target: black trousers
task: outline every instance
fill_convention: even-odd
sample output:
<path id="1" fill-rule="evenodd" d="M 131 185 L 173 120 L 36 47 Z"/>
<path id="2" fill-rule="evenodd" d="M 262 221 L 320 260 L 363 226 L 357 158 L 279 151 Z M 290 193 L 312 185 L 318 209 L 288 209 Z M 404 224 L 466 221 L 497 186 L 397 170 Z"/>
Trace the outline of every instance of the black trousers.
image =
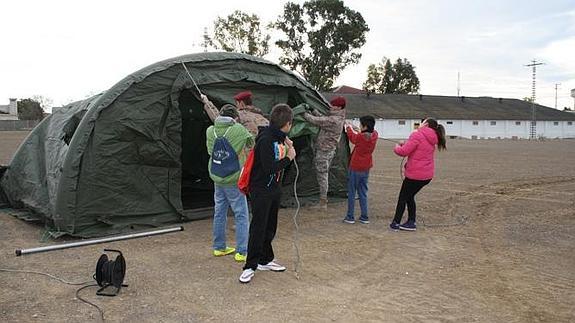
<path id="1" fill-rule="evenodd" d="M 407 205 L 408 213 L 408 222 L 415 222 L 416 218 L 416 209 L 415 196 L 423 187 L 431 182 L 431 179 L 427 180 L 413 180 L 408 178 L 404 178 L 401 188 L 396 209 L 394 220 L 396 223 L 400 223 L 401 220 L 406 207 Z"/>
<path id="2" fill-rule="evenodd" d="M 252 210 L 252 219 L 250 224 L 248 246 L 248 250 L 246 263 L 244 269 L 250 268 L 256 271 L 258 264 L 266 264 L 274 259 L 274 254 L 272 246 L 272 242 L 275 236 L 277 228 L 277 217 L 280 203 L 281 191 L 269 194 L 265 193 L 252 192 L 250 195 Z"/>

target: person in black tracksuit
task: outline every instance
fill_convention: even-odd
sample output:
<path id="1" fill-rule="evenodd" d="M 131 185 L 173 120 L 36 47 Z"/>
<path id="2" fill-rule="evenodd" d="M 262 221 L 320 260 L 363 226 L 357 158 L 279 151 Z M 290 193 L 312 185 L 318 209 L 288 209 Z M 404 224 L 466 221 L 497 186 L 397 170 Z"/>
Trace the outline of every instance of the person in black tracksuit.
<path id="1" fill-rule="evenodd" d="M 249 283 L 257 270 L 285 271 L 285 267 L 274 262 L 274 254 L 272 246 L 272 242 L 275 236 L 277 227 L 277 218 L 281 195 L 281 178 L 284 168 L 289 165 L 296 155 L 292 142 L 286 135 L 291 128 L 293 116 L 291 108 L 285 104 L 278 104 L 272 110 L 270 117 L 270 126 L 263 128 L 257 136 L 254 151 L 254 161 L 250 178 L 250 195 L 252 210 L 252 220 L 250 225 L 247 260 L 239 280 L 243 283 Z"/>

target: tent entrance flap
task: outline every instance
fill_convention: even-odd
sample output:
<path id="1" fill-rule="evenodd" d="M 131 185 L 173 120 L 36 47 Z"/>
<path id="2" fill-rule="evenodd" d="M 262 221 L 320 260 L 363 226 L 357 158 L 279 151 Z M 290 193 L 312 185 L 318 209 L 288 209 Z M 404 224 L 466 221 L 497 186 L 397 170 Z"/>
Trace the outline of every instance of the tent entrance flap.
<path id="1" fill-rule="evenodd" d="M 178 100 L 182 119 L 182 128 L 181 132 L 182 144 L 181 162 L 182 168 L 181 190 L 182 204 L 184 209 L 196 209 L 214 206 L 213 198 L 214 186 L 209 176 L 208 167 L 208 163 L 209 157 L 206 146 L 206 130 L 212 123 L 205 111 L 201 102 L 195 97 L 191 91 L 186 89 L 181 92 Z"/>

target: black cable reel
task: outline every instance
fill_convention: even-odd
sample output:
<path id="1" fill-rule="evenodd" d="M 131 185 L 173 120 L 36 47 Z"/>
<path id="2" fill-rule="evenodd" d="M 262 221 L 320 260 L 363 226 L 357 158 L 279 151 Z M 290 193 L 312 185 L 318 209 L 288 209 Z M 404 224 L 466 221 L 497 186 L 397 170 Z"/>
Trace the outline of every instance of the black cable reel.
<path id="1" fill-rule="evenodd" d="M 119 294 L 121 287 L 125 287 L 129 286 L 123 283 L 126 271 L 126 262 L 121 251 L 112 249 L 104 249 L 104 252 L 114 252 L 118 254 L 114 260 L 110 260 L 107 254 L 102 254 L 98 260 L 96 267 L 96 271 L 93 277 L 101 288 L 97 292 L 96 294 L 102 296 L 115 296 Z"/>

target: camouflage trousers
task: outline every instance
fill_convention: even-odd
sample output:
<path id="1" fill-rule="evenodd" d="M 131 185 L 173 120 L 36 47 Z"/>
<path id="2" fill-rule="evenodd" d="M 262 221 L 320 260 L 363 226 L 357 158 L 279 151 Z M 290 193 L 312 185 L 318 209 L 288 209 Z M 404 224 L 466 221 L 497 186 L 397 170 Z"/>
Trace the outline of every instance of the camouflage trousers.
<path id="1" fill-rule="evenodd" d="M 327 199 L 327 196 L 329 185 L 328 181 L 329 177 L 329 171 L 331 164 L 336 152 L 334 148 L 331 150 L 317 150 L 315 156 L 315 166 L 317 179 L 320 191 L 320 198 Z"/>

